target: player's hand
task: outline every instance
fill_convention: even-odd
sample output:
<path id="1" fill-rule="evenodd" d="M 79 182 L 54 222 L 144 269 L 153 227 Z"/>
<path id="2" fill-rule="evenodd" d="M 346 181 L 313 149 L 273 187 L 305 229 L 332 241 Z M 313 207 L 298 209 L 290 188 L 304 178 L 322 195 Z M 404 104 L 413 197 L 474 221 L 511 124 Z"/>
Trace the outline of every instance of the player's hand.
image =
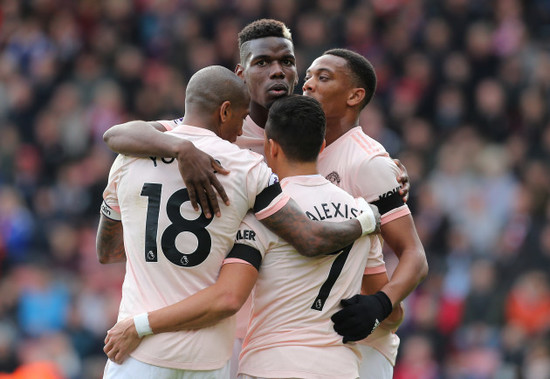
<path id="1" fill-rule="evenodd" d="M 206 217 L 210 218 L 213 212 L 217 217 L 221 216 L 220 209 L 216 192 L 218 193 L 225 204 L 229 206 L 229 199 L 224 189 L 215 174 L 218 173 L 225 175 L 229 174 L 229 171 L 225 169 L 211 156 L 196 148 L 193 144 L 183 140 L 177 156 L 178 164 L 180 173 L 188 190 L 189 199 L 194 209 L 198 211 L 199 209 L 198 205 L 199 203 Z"/>
<path id="2" fill-rule="evenodd" d="M 404 306 L 402 302 L 395 306 L 391 314 L 385 319 L 381 322 L 379 327 L 390 331 L 394 333 L 403 322 L 405 317 L 405 313 Z"/>
<path id="3" fill-rule="evenodd" d="M 376 222 L 376 226 L 374 231 L 372 232 L 373 234 L 380 233 L 381 231 L 381 216 L 380 214 L 377 206 L 369 203 L 369 205 L 372 210 L 375 217 Z"/>
<path id="4" fill-rule="evenodd" d="M 334 323 L 334 330 L 343 337 L 343 343 L 350 341 L 356 341 L 364 339 L 375 330 L 378 326 L 392 311 L 392 306 L 391 301 L 384 292 L 380 291 L 373 295 L 356 295 L 350 298 L 340 301 L 343 308 L 332 316 L 331 319 Z"/>
<path id="5" fill-rule="evenodd" d="M 402 198 L 405 203 L 407 202 L 409 198 L 410 186 L 410 181 L 406 168 L 401 162 L 399 159 L 394 159 L 395 164 L 397 165 L 400 170 L 400 173 L 397 179 L 401 186 L 399 193 L 402 197 Z"/>
<path id="6" fill-rule="evenodd" d="M 131 352 L 135 350 L 142 340 L 138 335 L 132 318 L 131 317 L 117 322 L 107 333 L 107 335 L 104 341 L 105 345 L 103 349 L 110 360 L 118 364 L 122 364 L 124 360 L 128 357 Z"/>

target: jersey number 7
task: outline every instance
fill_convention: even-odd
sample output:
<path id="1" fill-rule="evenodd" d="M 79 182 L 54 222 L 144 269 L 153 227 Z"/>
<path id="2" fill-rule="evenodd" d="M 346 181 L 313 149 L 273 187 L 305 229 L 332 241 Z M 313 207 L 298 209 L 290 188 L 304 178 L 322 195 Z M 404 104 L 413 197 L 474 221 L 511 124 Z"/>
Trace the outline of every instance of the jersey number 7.
<path id="1" fill-rule="evenodd" d="M 331 266 L 328 276 L 326 280 L 321 287 L 318 294 L 311 307 L 313 309 L 321 312 L 323 308 L 332 288 L 334 285 L 342 270 L 353 245 L 353 243 L 341 250 Z"/>

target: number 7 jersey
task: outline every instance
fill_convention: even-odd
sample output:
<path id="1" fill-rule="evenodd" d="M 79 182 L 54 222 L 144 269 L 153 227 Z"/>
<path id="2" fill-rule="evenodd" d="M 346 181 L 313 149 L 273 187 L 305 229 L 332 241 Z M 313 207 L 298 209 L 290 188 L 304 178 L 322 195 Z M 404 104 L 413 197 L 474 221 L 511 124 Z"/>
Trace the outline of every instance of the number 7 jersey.
<path id="1" fill-rule="evenodd" d="M 236 239 L 236 244 L 246 244 L 265 254 L 253 294 L 252 311 L 240 358 L 239 373 L 257 377 L 276 378 L 358 378 L 359 355 L 353 344 L 342 344 L 342 338 L 334 330 L 330 317 L 341 308 L 339 301 L 359 293 L 363 274 L 386 272 L 379 241 L 376 236 L 359 238 L 354 244 L 334 254 L 310 258 L 300 255 L 293 247 L 258 223 L 253 216 L 247 215 Z M 336 222 L 356 217 L 360 212 L 354 198 L 319 175 L 285 177 L 281 182 L 284 192 L 292 197 L 312 220 Z"/>
<path id="2" fill-rule="evenodd" d="M 266 217 L 274 213 L 284 205 L 288 199 L 280 190 L 271 191 L 279 185 L 270 186 L 276 179 L 260 155 L 239 148 L 205 129 L 190 126 L 180 125 L 170 132 L 175 138 L 184 137 L 194 143 L 196 147 L 218 159 L 231 173 L 217 176 L 231 200 L 231 206 L 226 206 L 220 202 L 222 216 L 207 219 L 202 212 L 194 211 L 189 200 L 188 192 L 181 178 L 176 161 L 172 159 L 150 158 L 137 158 L 118 156 L 112 166 L 104 198 L 108 206 L 121 212 L 127 262 L 118 320 L 173 304 L 215 283 L 222 265 L 234 241 L 234 237 L 243 218 L 250 209 L 254 209 L 258 218 Z M 221 368 L 230 357 L 234 338 L 234 317 L 223 320 L 214 326 L 194 331 L 184 331 L 158 334 L 145 337 L 131 356 L 141 361 L 157 366 L 191 370 L 209 370 Z M 247 257 L 235 257 L 247 261 Z"/>

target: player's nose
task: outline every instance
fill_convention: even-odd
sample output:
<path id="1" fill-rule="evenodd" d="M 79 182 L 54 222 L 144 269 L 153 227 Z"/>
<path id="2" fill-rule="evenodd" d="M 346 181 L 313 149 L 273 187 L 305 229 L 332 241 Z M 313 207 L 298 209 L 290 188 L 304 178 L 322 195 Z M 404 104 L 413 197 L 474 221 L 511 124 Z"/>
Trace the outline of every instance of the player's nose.
<path id="1" fill-rule="evenodd" d="M 304 84 L 303 85 L 302 89 L 303 93 L 309 92 L 313 91 L 313 83 L 311 79 L 311 78 L 307 80 L 306 80 Z"/>
<path id="2" fill-rule="evenodd" d="M 274 61 L 271 66 L 271 77 L 284 77 L 285 75 L 282 64 L 280 62 L 276 61 Z"/>

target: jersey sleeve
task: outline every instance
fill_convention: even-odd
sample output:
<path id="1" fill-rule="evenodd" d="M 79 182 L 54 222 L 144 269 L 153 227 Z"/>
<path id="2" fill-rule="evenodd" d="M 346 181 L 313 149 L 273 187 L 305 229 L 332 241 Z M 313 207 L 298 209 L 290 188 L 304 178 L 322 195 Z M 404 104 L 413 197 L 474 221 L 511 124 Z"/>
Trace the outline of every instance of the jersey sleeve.
<path id="1" fill-rule="evenodd" d="M 272 215 L 286 205 L 290 197 L 283 193 L 277 176 L 271 170 L 263 160 L 252 169 L 247 178 L 248 179 L 249 193 L 255 194 L 254 198 L 250 199 L 252 203 L 250 205 L 254 212 L 257 219 L 261 220 Z"/>
<path id="2" fill-rule="evenodd" d="M 269 241 L 267 229 L 258 221 L 252 212 L 248 212 L 241 224 L 237 232 L 234 245 L 224 261 L 224 264 L 231 263 L 247 263 L 259 270 L 263 258 L 268 248 Z"/>
<path id="3" fill-rule="evenodd" d="M 386 272 L 385 262 L 383 258 L 382 241 L 379 235 L 369 235 L 361 238 L 370 238 L 370 249 L 368 255 L 366 266 L 364 273 L 364 275 L 375 274 Z M 363 200 L 359 201 L 363 198 L 355 198 L 359 210 L 362 212 L 366 209 L 363 207 L 368 206 Z"/>
<path id="4" fill-rule="evenodd" d="M 379 155 L 362 163 L 359 169 L 359 173 L 368 173 L 368 175 L 357 175 L 356 185 L 364 198 L 369 202 L 377 206 L 381 216 L 381 224 L 383 225 L 393 220 L 405 216 L 411 212 L 399 193 L 400 185 L 397 180 L 400 170 L 390 157 Z"/>
<path id="5" fill-rule="evenodd" d="M 109 175 L 108 183 L 103 193 L 103 205 L 114 210 L 120 214 L 120 208 L 118 200 L 117 191 L 124 165 L 124 158 L 122 155 L 118 155 L 111 167 Z"/>
<path id="6" fill-rule="evenodd" d="M 182 123 L 183 117 L 181 118 L 170 120 L 158 120 L 156 121 L 165 127 L 166 131 L 170 131 Z"/>
<path id="7" fill-rule="evenodd" d="M 364 275 L 376 274 L 386 272 L 385 262 L 383 258 L 382 243 L 381 238 L 377 235 L 371 235 L 363 238 L 371 238 L 371 249 L 370 249 L 364 273 Z"/>

